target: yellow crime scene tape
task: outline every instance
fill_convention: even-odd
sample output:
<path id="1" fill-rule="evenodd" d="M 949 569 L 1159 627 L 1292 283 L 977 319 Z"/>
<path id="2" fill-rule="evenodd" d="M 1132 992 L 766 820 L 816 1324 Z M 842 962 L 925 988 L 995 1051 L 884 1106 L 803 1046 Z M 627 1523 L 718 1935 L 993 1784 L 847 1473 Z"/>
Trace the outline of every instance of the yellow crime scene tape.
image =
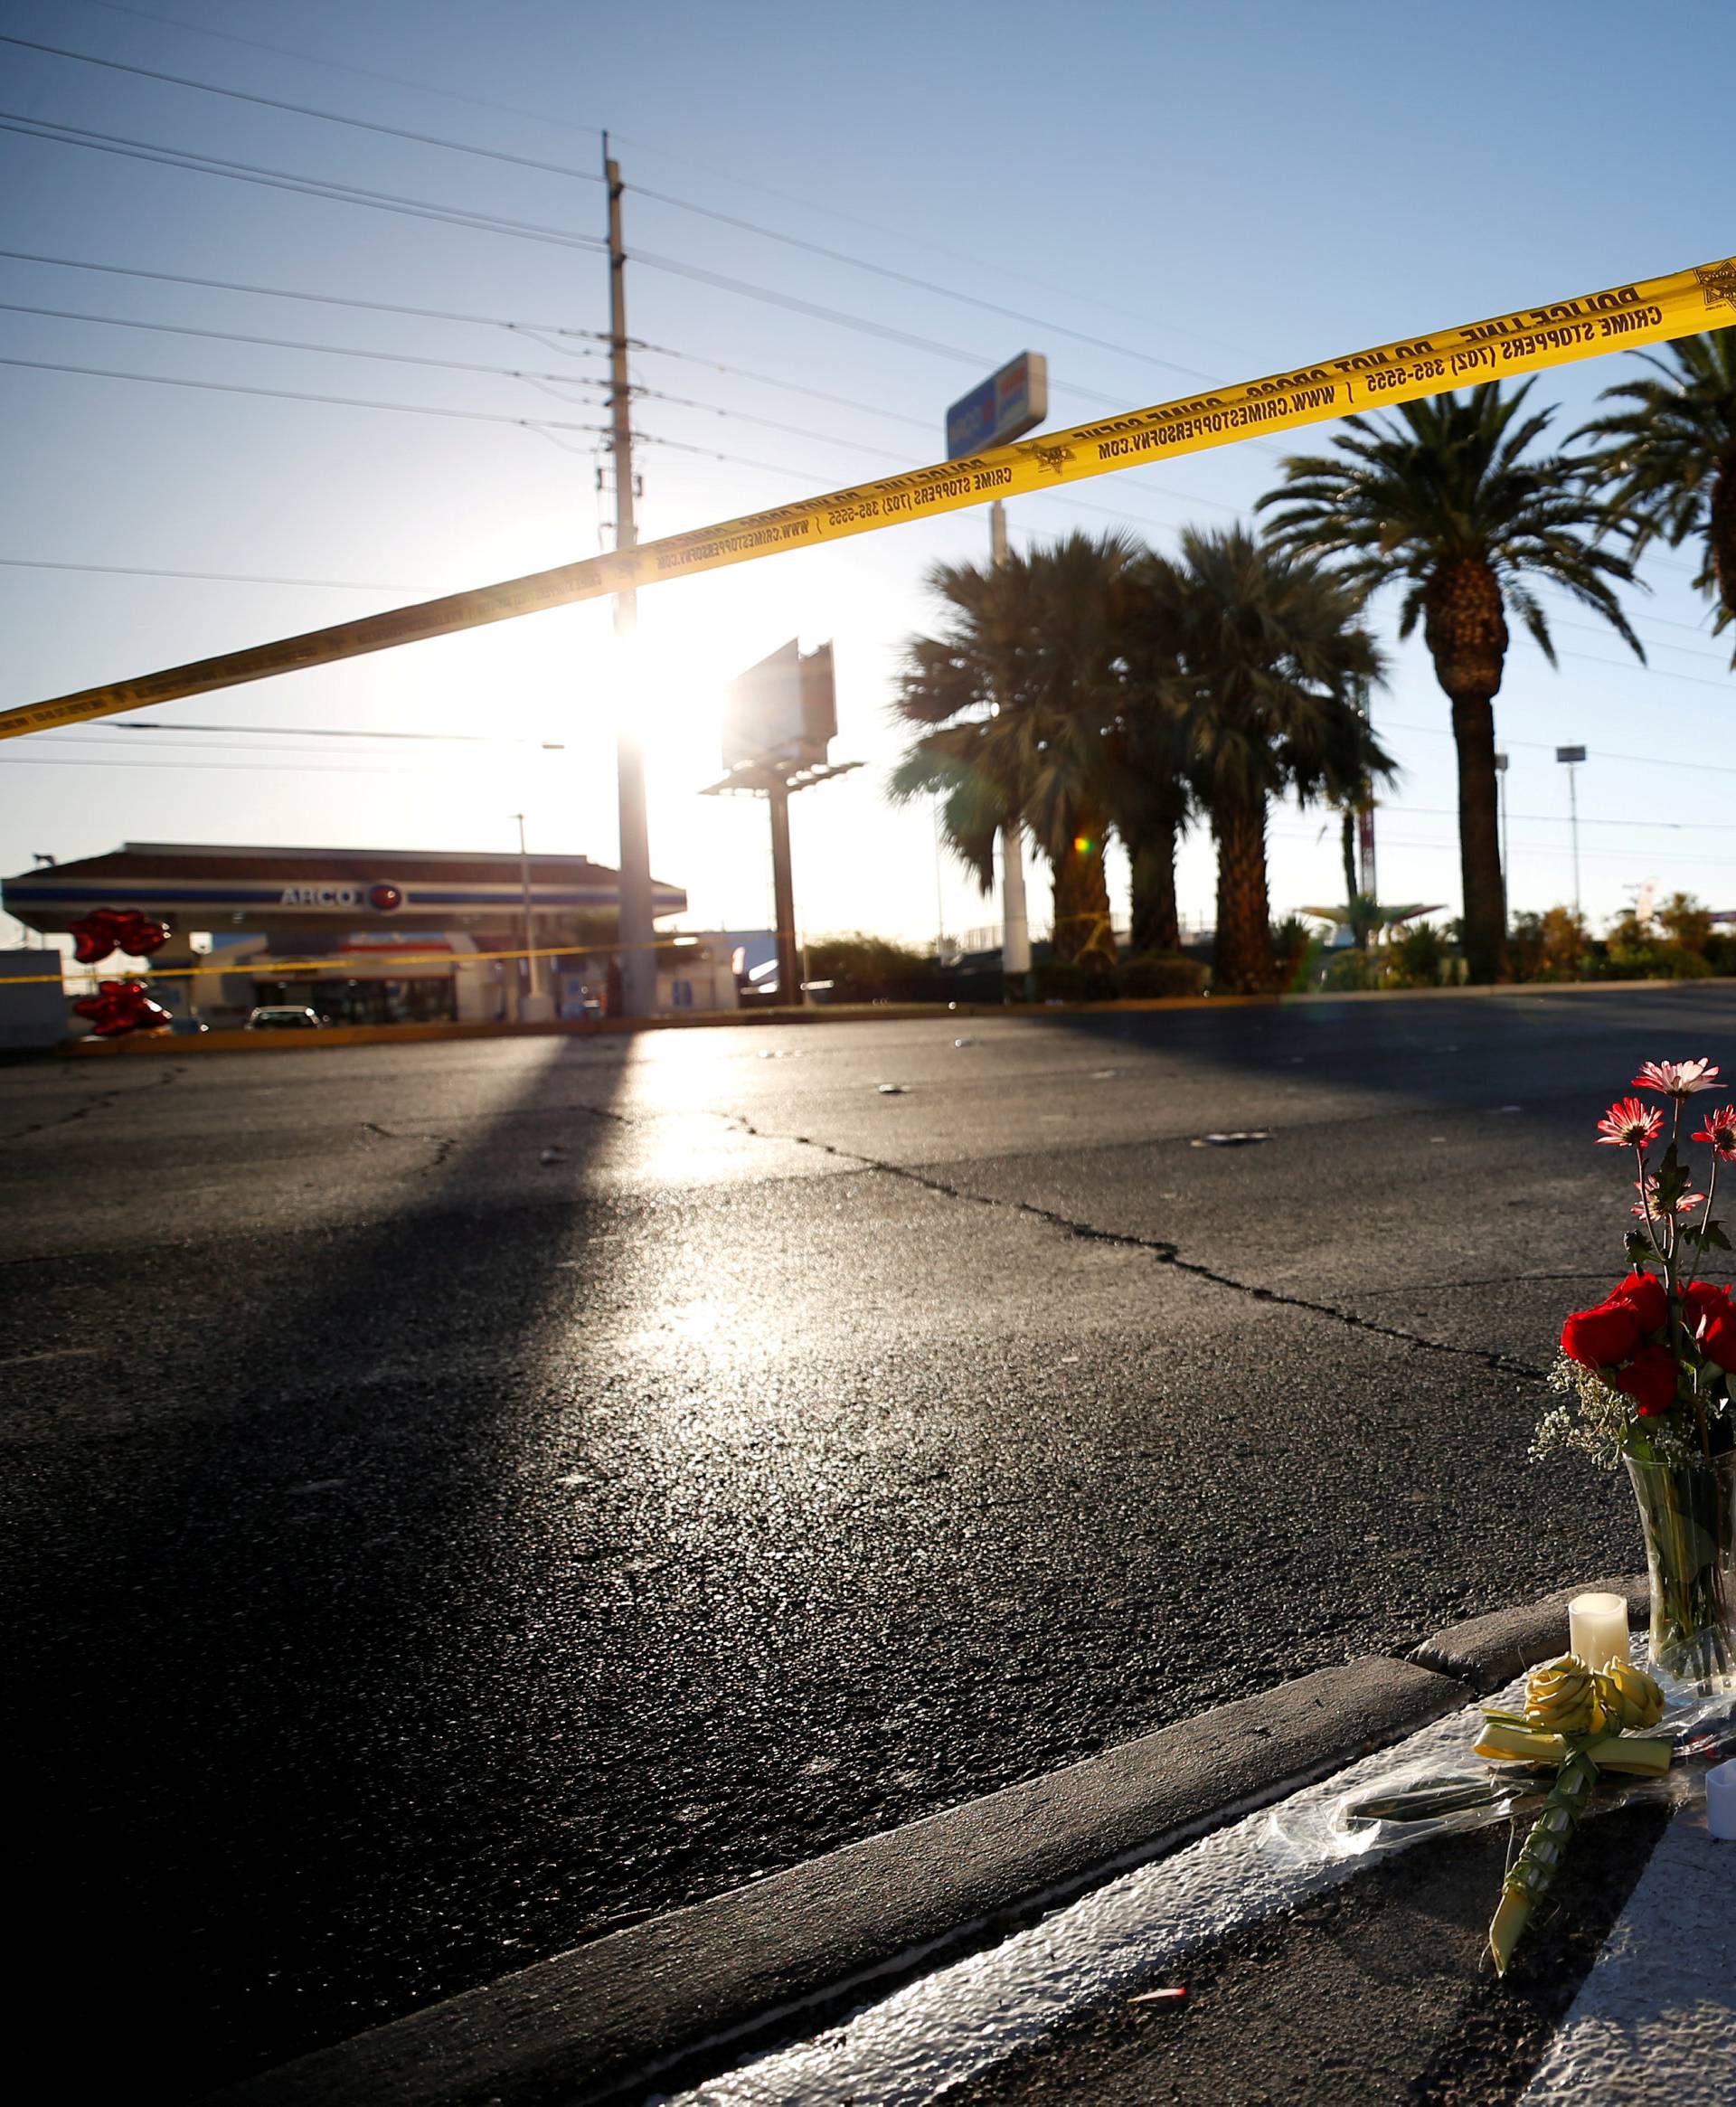
<path id="1" fill-rule="evenodd" d="M 0 712 L 0 739 L 164 703 L 929 517 L 1364 411 L 1726 326 L 1736 316 L 1736 257 L 1414 337 L 1028 439 L 603 555 L 132 679 Z"/>
<path id="2" fill-rule="evenodd" d="M 69 976 L 101 980 L 137 979 L 148 983 L 177 978 L 237 975 L 269 979 L 322 970 L 341 970 L 354 976 L 358 966 L 376 965 L 389 959 L 392 967 L 418 965 L 482 966 L 510 960 L 576 956 L 590 958 L 619 957 L 637 950 L 656 951 L 701 942 L 679 933 L 658 937 L 649 943 L 571 942 L 551 946 L 462 953 L 448 951 L 354 952 L 325 958 L 225 959 L 222 953 L 211 953 L 194 965 L 166 967 L 127 954 L 130 963 L 113 967 L 99 961 L 80 965 L 68 957 L 62 971 L 6 977 L 5 985 L 62 984 Z M 392 977 L 371 973 L 370 978 Z"/>

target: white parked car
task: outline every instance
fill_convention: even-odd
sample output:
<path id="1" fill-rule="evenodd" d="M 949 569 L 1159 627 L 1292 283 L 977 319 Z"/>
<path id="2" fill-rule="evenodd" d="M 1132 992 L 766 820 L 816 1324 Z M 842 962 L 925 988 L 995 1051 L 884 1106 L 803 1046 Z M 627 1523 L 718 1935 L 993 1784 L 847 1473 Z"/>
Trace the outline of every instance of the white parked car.
<path id="1" fill-rule="evenodd" d="M 321 1028 L 325 1021 L 312 1007 L 302 1006 L 274 1005 L 257 1006 L 251 1010 L 245 1028 L 250 1030 L 308 1029 Z"/>

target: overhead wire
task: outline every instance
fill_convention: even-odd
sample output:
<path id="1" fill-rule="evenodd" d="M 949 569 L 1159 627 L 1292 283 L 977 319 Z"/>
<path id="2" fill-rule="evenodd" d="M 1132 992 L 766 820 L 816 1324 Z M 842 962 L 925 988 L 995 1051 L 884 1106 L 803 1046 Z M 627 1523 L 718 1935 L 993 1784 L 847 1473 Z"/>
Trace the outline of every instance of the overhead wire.
<path id="1" fill-rule="evenodd" d="M 378 134 L 599 184 L 606 180 L 600 171 L 591 171 L 435 136 L 384 123 L 359 118 L 280 99 L 249 92 L 14 35 L 0 32 L 0 43 L 101 68 Z"/>
<path id="2" fill-rule="evenodd" d="M 182 22 L 109 0 L 86 0 L 115 13 L 288 57 L 330 71 L 346 72 L 434 97 L 530 120 L 576 136 L 600 137 L 600 127 L 582 126 L 518 106 L 412 81 L 404 77 L 324 58 L 234 33 Z M 938 243 L 909 227 L 893 227 L 743 176 L 738 169 L 725 170 L 627 135 L 610 133 L 619 142 L 715 178 L 722 178 L 798 208 L 892 239 L 901 248 L 916 246 L 976 269 L 984 268 L 981 260 Z M 1085 300 L 1103 310 L 1141 323 L 1146 317 L 1102 301 L 1090 292 L 1054 286 L 997 263 L 990 266 L 997 274 L 1068 300 Z M 1247 355 L 1243 348 L 1184 330 L 1178 333 L 1237 356 Z M 462 151 L 483 151 L 465 145 Z"/>
<path id="3" fill-rule="evenodd" d="M 362 347 L 342 346 L 245 333 L 67 310 L 0 300 L 0 311 L 192 337 L 465 372 L 523 380 L 555 381 L 565 386 L 608 390 L 609 382 L 580 374 L 540 373 L 479 362 L 446 359 Z"/>
<path id="4" fill-rule="evenodd" d="M 52 266 L 289 299 L 499 327 L 543 343 L 544 334 L 601 337 L 605 333 L 572 330 L 558 324 L 534 324 L 504 317 L 360 299 L 166 272 L 147 270 L 0 248 L 0 257 Z M 932 430 L 932 420 L 920 418 L 664 345 L 627 339 L 635 353 L 668 358 L 926 431 Z M 745 412 L 644 388 L 638 392 L 671 402 L 788 431 L 795 436 L 825 439 L 890 459 L 904 460 L 908 458 L 854 440 L 844 441 Z M 1166 486 L 1146 483 L 1137 485 L 1185 502 L 1242 514 L 1246 508 Z M 181 333 L 222 336 L 288 348 L 331 350 L 338 347 L 291 344 L 290 340 L 186 328 Z M 478 366 L 474 370 L 499 372 L 516 378 L 535 378 L 567 385 L 568 376 L 551 374 L 533 376 L 517 370 Z M 1070 504 L 1126 518 L 1141 516 L 1089 505 L 1083 500 L 1052 498 L 1043 502 Z M 33 307 L 21 303 L 0 303 L 21 312 L 66 316 L 68 311 Z M 604 354 L 586 347 L 568 355 L 601 357 Z M 125 326 L 162 329 L 172 326 L 127 322 Z M 113 323 L 122 318 L 103 317 L 72 317 Z M 357 355 L 390 357 L 392 354 L 354 353 Z M 1173 523 L 1153 519 L 1152 524 L 1167 525 Z"/>
<path id="5" fill-rule="evenodd" d="M 1211 386 L 1221 384 L 1221 377 L 1043 317 L 1035 317 L 867 260 L 635 183 L 624 186 L 632 194 L 882 278 L 929 294 L 1079 341 L 1096 348 L 1176 373 Z"/>
<path id="6" fill-rule="evenodd" d="M 1688 770 L 1700 777 L 1707 774 L 1736 776 L 1736 766 L 1656 755 L 1638 755 L 1599 750 L 1594 758 L 1626 764 Z M 1398 730 L 1449 740 L 1456 736 L 1449 727 L 1394 718 L 1382 713 L 1376 720 L 1377 730 Z M 1556 747 L 1550 742 L 1503 737 L 1501 746 L 1505 749 L 1553 752 Z"/>
<path id="7" fill-rule="evenodd" d="M 401 403 L 255 385 L 146 373 L 0 354 L 0 364 L 48 372 L 211 392 L 219 392 L 470 421 L 484 421 L 536 430 L 555 430 L 608 435 L 609 427 L 563 420 L 520 418 L 503 413 Z M 677 444 L 640 435 L 651 443 Z"/>
<path id="8" fill-rule="evenodd" d="M 69 562 L 0 555 L 0 566 L 42 570 L 185 580 L 189 581 L 397 593 L 420 590 L 402 585 L 374 582 L 223 573 L 140 566 Z"/>
<path id="9" fill-rule="evenodd" d="M 485 214 L 356 185 L 308 177 L 185 149 L 172 148 L 54 120 L 36 119 L 14 111 L 0 111 L 0 130 L 164 165 L 429 221 L 596 252 L 608 250 L 605 239 L 495 214 Z"/>
<path id="10" fill-rule="evenodd" d="M 165 147 L 119 135 L 0 111 L 0 130 L 178 168 L 484 231 L 597 251 L 608 248 L 603 239 L 502 215 L 475 213 L 349 184 L 335 184 L 212 156 Z M 629 261 L 806 317 L 978 368 L 993 364 L 988 354 L 951 345 L 702 267 L 635 248 L 629 251 Z M 1126 398 L 1069 383 L 1055 391 L 1119 411 L 1127 408 Z"/>
<path id="11" fill-rule="evenodd" d="M 538 336 L 544 335 L 586 338 L 601 345 L 610 341 L 608 332 L 553 324 L 532 323 L 499 317 L 274 287 L 58 257 L 39 252 L 0 248 L 0 258 L 43 265 L 227 291 L 437 320 L 471 324 Z M 608 354 L 588 345 L 566 355 L 598 359 Z M 638 346 L 679 358 L 686 354 L 656 346 Z"/>

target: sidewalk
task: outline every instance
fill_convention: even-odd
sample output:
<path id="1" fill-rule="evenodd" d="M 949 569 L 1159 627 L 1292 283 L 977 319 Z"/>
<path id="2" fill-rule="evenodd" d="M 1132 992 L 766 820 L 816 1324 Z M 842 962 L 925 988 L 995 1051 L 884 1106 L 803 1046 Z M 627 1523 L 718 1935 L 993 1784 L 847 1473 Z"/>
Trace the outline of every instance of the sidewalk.
<path id="1" fill-rule="evenodd" d="M 1480 1956 L 1505 1853 L 1505 1827 L 1422 1844 L 1378 1860 L 1269 1851 L 1260 1839 L 1337 1794 L 1344 1776 L 1390 1772 L 1393 1749 L 1464 1768 L 1467 1705 L 1564 1645 L 1565 1594 L 1439 1633 L 1403 1660 L 1373 1658 L 1319 1674 L 580 1949 L 226 2092 L 230 2107 L 519 2107 L 684 2097 L 694 2107 L 913 2107 L 925 2101 L 1240 2101 L 1517 2100 L 1589 1969 L 1598 1988 L 1584 2039 L 1606 2041 L 1650 1997 L 1649 2026 L 1682 2046 L 1666 2094 L 1674 2107 L 1736 2103 L 1736 2073 L 1716 2074 L 1717 2044 L 1736 2040 L 1736 1846 L 1726 1868 L 1699 1838 L 1701 1903 L 1690 1942 L 1672 1857 L 1649 1885 L 1640 1876 L 1666 1820 L 1661 1807 L 1621 1809 L 1591 1823 L 1560 1888 L 1562 1907 L 1498 1987 Z M 1703 1953 L 1703 1981 L 1677 1989 L 1663 1964 L 1670 1951 Z M 1608 1951 L 1635 1956 L 1614 1978 L 1591 1969 L 1601 1942 L 1620 1918 Z M 1601 2100 L 1571 2086 L 1578 2055 L 1543 2107 Z M 1644 1582 L 1618 1581 L 1631 1605 L 1643 1614 Z M 1611 2093 L 1627 2106 L 1665 2094 Z"/>

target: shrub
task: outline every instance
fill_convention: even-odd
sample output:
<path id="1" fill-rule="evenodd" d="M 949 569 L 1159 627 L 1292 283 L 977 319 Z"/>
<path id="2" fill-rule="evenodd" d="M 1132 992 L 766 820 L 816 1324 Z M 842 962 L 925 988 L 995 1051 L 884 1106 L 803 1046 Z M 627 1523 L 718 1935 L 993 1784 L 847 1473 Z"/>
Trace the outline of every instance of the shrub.
<path id="1" fill-rule="evenodd" d="M 1588 977 L 1592 965 L 1590 942 L 1582 918 L 1562 906 L 1553 907 L 1542 915 L 1531 912 L 1514 916 L 1509 936 L 1509 960 L 1515 978 L 1520 980 L 1564 981 Z"/>
<path id="2" fill-rule="evenodd" d="M 1148 953 L 1136 955 L 1123 961 L 1118 969 L 1119 991 L 1124 997 L 1156 998 L 1199 996 L 1204 990 L 1206 969 L 1201 962 L 1179 954 Z"/>
<path id="3" fill-rule="evenodd" d="M 1378 988 L 1385 983 L 1386 969 L 1382 955 L 1378 951 L 1361 951 L 1351 946 L 1326 953 L 1316 984 L 1321 988 L 1339 992 Z"/>
<path id="4" fill-rule="evenodd" d="M 809 970 L 813 978 L 848 978 L 863 982 L 934 971 L 935 960 L 930 953 L 863 931 L 816 939 L 808 946 Z"/>
<path id="5" fill-rule="evenodd" d="M 1705 959 L 1712 933 L 1712 913 L 1695 897 L 1678 892 L 1663 906 L 1657 910 L 1656 917 L 1672 947 L 1686 954 Z"/>
<path id="6" fill-rule="evenodd" d="M 1314 941 L 1311 927 L 1300 917 L 1292 913 L 1271 926 L 1271 940 L 1281 983 L 1293 985 Z"/>
<path id="7" fill-rule="evenodd" d="M 1448 946 L 1442 931 L 1429 922 L 1420 922 L 1410 928 L 1388 950 L 1389 976 L 1393 984 L 1412 988 L 1441 986 L 1442 970 L 1448 960 Z"/>
<path id="8" fill-rule="evenodd" d="M 1039 1001 L 1084 1002 L 1113 1000 L 1120 989 L 1117 970 L 1104 960 L 1095 959 L 1071 963 L 1050 962 L 1035 966 L 1033 972 L 1036 997 Z"/>

